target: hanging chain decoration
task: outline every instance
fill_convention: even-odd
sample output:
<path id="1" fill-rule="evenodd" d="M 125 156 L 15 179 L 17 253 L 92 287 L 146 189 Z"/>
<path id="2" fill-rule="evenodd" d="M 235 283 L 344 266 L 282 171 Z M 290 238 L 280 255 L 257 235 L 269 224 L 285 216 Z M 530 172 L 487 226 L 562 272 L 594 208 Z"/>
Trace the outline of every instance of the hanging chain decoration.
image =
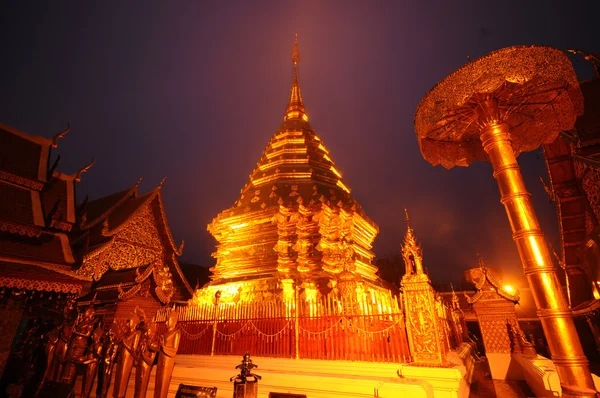
<path id="1" fill-rule="evenodd" d="M 240 329 L 233 333 L 227 334 L 219 331 L 217 327 L 216 331 L 218 334 L 226 338 L 235 336 L 240 333 L 246 328 L 250 329 L 250 326 L 255 329 L 260 336 L 267 337 L 272 338 L 270 337 L 275 337 L 283 333 L 290 325 L 292 321 L 289 321 L 277 332 L 273 334 L 264 333 L 256 326 L 252 320 L 248 320 Z"/>
<path id="2" fill-rule="evenodd" d="M 196 340 L 203 336 L 208 329 L 213 326 L 211 324 L 207 324 L 205 328 L 199 332 L 194 334 L 190 333 L 182 326 L 178 327 L 182 332 L 182 333 L 187 339 L 192 340 Z"/>
<path id="3" fill-rule="evenodd" d="M 383 329 L 375 331 L 371 331 L 363 329 L 355 324 L 353 324 L 352 319 L 344 316 L 338 320 L 332 323 L 330 327 L 322 331 L 317 332 L 306 329 L 299 325 L 300 330 L 310 335 L 320 335 L 325 334 L 333 329 L 337 327 L 338 323 L 343 323 L 344 319 L 350 327 L 355 329 L 361 333 L 365 334 L 370 336 L 386 332 L 393 328 L 402 321 L 402 318 L 398 318 L 394 323 Z"/>

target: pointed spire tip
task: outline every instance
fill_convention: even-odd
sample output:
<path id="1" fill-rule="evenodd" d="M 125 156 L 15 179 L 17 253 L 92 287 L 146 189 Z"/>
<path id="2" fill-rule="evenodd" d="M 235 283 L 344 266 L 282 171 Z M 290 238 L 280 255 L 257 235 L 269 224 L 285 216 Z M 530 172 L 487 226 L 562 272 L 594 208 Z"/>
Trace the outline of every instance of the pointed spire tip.
<path id="1" fill-rule="evenodd" d="M 298 81 L 298 64 L 300 60 L 298 45 L 298 37 L 296 33 L 296 36 L 293 47 L 292 60 L 294 66 L 292 87 L 288 104 L 284 118 L 284 120 L 297 119 L 301 119 L 308 122 L 308 116 L 305 109 L 300 91 L 300 87 Z"/>

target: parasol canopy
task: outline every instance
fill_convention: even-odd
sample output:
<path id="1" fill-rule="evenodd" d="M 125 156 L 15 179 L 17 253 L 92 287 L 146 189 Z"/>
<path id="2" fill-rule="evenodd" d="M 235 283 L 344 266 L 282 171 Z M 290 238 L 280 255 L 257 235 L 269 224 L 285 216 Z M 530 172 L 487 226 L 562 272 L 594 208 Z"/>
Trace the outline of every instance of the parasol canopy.
<path id="1" fill-rule="evenodd" d="M 551 143 L 561 131 L 572 129 L 577 117 L 583 113 L 583 99 L 576 75 L 567 56 L 557 49 L 543 46 L 516 46 L 495 51 L 460 68 L 433 87 L 420 103 L 415 116 L 415 127 L 421 152 L 425 159 L 433 165 L 439 164 L 449 169 L 455 166 L 468 166 L 476 160 L 488 161 L 481 144 L 480 131 L 486 125 L 479 118 L 475 110 L 484 98 L 492 97 L 498 104 L 498 121 L 509 124 L 515 155 L 536 149 L 542 144 Z"/>

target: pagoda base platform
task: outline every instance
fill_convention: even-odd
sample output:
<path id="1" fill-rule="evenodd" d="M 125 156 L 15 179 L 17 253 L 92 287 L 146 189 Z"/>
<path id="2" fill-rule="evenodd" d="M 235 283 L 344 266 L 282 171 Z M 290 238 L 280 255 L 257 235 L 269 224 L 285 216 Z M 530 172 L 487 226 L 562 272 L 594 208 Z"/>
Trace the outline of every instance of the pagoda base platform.
<path id="1" fill-rule="evenodd" d="M 303 394 L 311 398 L 354 397 L 383 397 L 388 398 L 404 396 L 418 398 L 457 398 L 468 397 L 468 373 L 461 364 L 451 368 L 436 368 L 414 367 L 402 364 L 319 360 L 252 357 L 254 363 L 259 366 L 255 371 L 263 378 L 258 384 L 258 398 L 267 398 L 271 392 Z M 218 388 L 217 398 L 231 398 L 233 394 L 233 383 L 229 382 L 230 377 L 237 375 L 235 367 L 242 359 L 237 356 L 220 356 L 182 355 L 176 357 L 176 364 L 169 390 L 169 398 L 174 397 L 179 385 L 183 384 Z M 135 368 L 130 377 L 126 397 L 133 397 L 135 374 Z M 153 397 L 154 391 L 155 366 L 146 396 Z M 79 398 L 81 377 L 77 379 L 75 396 Z M 398 373 L 398 368 L 402 369 L 402 377 Z M 111 386 L 109 396 L 113 395 Z"/>

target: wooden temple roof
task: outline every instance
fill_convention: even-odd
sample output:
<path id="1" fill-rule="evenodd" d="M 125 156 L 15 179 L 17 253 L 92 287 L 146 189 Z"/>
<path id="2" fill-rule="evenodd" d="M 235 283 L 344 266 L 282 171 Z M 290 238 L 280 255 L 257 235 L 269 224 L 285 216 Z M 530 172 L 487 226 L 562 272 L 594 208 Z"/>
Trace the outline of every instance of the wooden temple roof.
<path id="1" fill-rule="evenodd" d="M 86 268 L 86 262 L 91 262 L 105 251 L 109 252 L 114 249 L 113 245 L 118 242 L 127 245 L 137 245 L 138 243 L 123 238 L 119 233 L 128 229 L 140 228 L 136 224 L 138 218 L 142 212 L 152 218 L 153 224 L 157 229 L 159 242 L 146 243 L 147 248 L 160 252 L 164 263 L 168 267 L 173 278 L 176 293 L 173 299 L 180 300 L 189 299 L 194 292 L 182 272 L 176 257 L 180 255 L 183 247 L 175 245 L 166 217 L 162 195 L 162 182 L 154 189 L 144 194 L 139 195 L 139 181 L 131 188 L 105 197 L 90 201 L 83 206 L 82 222 L 76 228 L 73 235 L 74 247 L 78 258 L 82 259 L 80 271 Z M 136 270 L 146 269 L 149 264 L 145 263 L 141 266 L 133 264 L 124 264 L 125 269 L 118 269 L 108 268 L 99 274 L 94 276 L 97 281 L 92 288 L 92 292 L 99 291 L 108 283 L 116 286 L 120 283 L 127 284 L 130 278 L 135 278 Z"/>
<path id="2" fill-rule="evenodd" d="M 58 134 L 53 140 L 27 134 L 11 127 L 0 124 L 0 283 L 1 287 L 74 293 L 79 292 L 90 279 L 75 275 L 73 266 L 75 262 L 68 235 L 75 220 L 74 195 L 74 176 L 69 176 L 49 168 L 49 163 L 51 148 L 58 146 L 56 140 L 64 135 L 68 130 Z"/>
<path id="3" fill-rule="evenodd" d="M 4 124 L 0 124 L 0 155 L 0 172 L 2 179 L 21 185 L 40 190 L 47 178 L 47 169 L 50 149 L 52 145 L 52 141 L 42 137 L 29 135 Z"/>
<path id="4" fill-rule="evenodd" d="M 43 263 L 36 259 L 35 263 L 19 262 L 0 261 L 0 287 L 9 288 L 66 293 L 78 293 L 82 290 L 82 285 L 89 282 L 87 278 L 83 278 L 73 274 L 71 267 L 58 265 L 53 263 Z"/>
<path id="5" fill-rule="evenodd" d="M 162 183 L 150 192 L 140 195 L 138 191 L 139 182 L 129 189 L 95 200 L 85 202 L 80 208 L 79 215 L 75 203 L 75 184 L 90 166 L 85 167 L 73 176 L 55 171 L 58 160 L 50 167 L 50 153 L 68 129 L 51 139 L 28 135 L 11 127 L 0 124 L 0 287 L 16 287 L 28 289 L 77 292 L 92 284 L 94 275 L 80 271 L 87 261 L 100 253 L 110 255 L 109 261 L 119 261 L 122 268 L 134 267 L 150 270 L 143 281 L 152 276 L 154 285 L 173 285 L 168 294 L 156 292 L 163 303 L 173 300 L 184 300 L 191 297 L 192 290 L 177 262 L 183 246 L 176 246 L 169 228 L 161 195 Z M 108 267 L 95 275 L 102 280 L 92 286 L 93 291 L 112 279 L 126 283 L 136 280 L 136 268 L 121 270 Z M 141 237 L 147 232 L 148 248 L 138 242 L 137 251 L 123 252 L 123 247 L 132 247 L 138 232 Z M 147 226 L 140 226 L 140 217 L 151 219 Z M 145 250 L 146 259 L 138 259 L 139 250 Z M 145 227 L 153 228 L 152 237 Z M 139 228 L 128 234 L 127 229 Z M 157 260 L 150 265 L 149 257 Z"/>
<path id="6" fill-rule="evenodd" d="M 595 265 L 585 261 L 585 251 L 591 236 L 597 232 L 600 215 L 600 77 L 580 83 L 584 99 L 584 114 L 577 119 L 574 130 L 560 135 L 554 142 L 543 146 L 550 184 L 546 187 L 551 199 L 556 202 L 561 238 L 562 255 L 559 259 L 566 266 L 571 286 L 570 290 L 572 305 L 576 306 L 590 299 L 592 295 L 591 278 L 595 280 L 598 269 L 592 269 Z"/>

